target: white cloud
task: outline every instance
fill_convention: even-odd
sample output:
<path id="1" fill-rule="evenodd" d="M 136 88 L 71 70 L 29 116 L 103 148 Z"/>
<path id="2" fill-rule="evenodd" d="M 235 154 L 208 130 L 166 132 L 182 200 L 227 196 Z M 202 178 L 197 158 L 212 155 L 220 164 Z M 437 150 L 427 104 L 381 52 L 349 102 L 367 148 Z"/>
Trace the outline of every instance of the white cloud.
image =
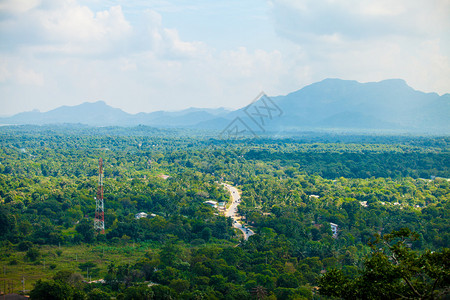
<path id="1" fill-rule="evenodd" d="M 4 59 L 0 61 L 0 83 L 5 82 L 11 76 L 9 70 L 8 70 L 6 61 Z"/>
<path id="2" fill-rule="evenodd" d="M 2 0 L 0 3 L 0 11 L 1 13 L 10 14 L 18 14 L 23 13 L 37 6 L 40 2 L 40 0 Z"/>
<path id="3" fill-rule="evenodd" d="M 115 40 L 119 39 L 129 32 L 131 27 L 126 21 L 124 17 L 120 6 L 111 7 L 108 11 L 103 11 L 95 13 L 91 11 L 88 7 L 76 5 L 72 3 L 68 3 L 68 5 L 51 11 L 37 11 L 34 16 L 38 25 L 42 26 L 43 32 L 50 39 L 57 42 L 70 43 L 102 42 L 110 40 Z"/>
<path id="4" fill-rule="evenodd" d="M 137 31 L 135 36 L 137 47 L 135 47 L 135 52 L 152 52 L 160 58 L 165 59 L 173 60 L 195 58 L 204 57 L 210 50 L 204 43 L 197 41 L 184 41 L 180 38 L 177 30 L 173 28 L 167 28 L 162 25 L 162 16 L 154 10 L 146 10 L 144 14 L 144 19 L 142 23 L 143 30 Z"/>
<path id="5" fill-rule="evenodd" d="M 6 37 L 6 42 L 10 45 L 9 50 L 29 50 L 36 55 L 36 51 L 47 53 L 82 54 L 101 53 L 107 51 L 114 51 L 114 47 L 119 41 L 123 41 L 130 33 L 132 28 L 125 18 L 120 6 L 114 6 L 105 11 L 94 12 L 86 6 L 79 5 L 75 0 L 64 0 L 52 1 L 46 0 L 38 5 L 34 2 L 29 4 L 27 9 L 16 10 L 12 13 L 13 8 L 4 11 L 9 12 L 9 17 L 0 22 L 0 34 Z M 14 7 L 11 3 L 7 7 Z M 14 1 L 7 0 L 9 4 Z"/>
<path id="6" fill-rule="evenodd" d="M 404 78 L 415 88 L 427 91 L 447 92 L 450 80 L 449 39 L 448 0 L 387 1 L 351 0 L 273 0 L 269 16 L 263 20 L 271 18 L 273 27 L 269 26 L 270 22 L 247 21 L 233 27 L 233 10 L 235 6 L 243 20 L 257 8 L 259 17 L 264 9 L 236 1 L 219 4 L 201 1 L 181 12 L 175 1 L 150 2 L 141 0 L 115 1 L 81 0 L 0 0 L 0 107 L 11 111 L 38 108 L 44 111 L 64 104 L 73 105 L 86 101 L 102 100 L 130 112 L 183 108 L 191 106 L 215 107 L 222 106 L 238 108 L 247 105 L 262 89 L 270 95 L 286 94 L 313 82 L 329 77 L 370 81 L 396 77 Z M 205 24 L 194 24 L 192 32 L 183 27 L 196 19 L 197 13 L 204 17 Z M 206 33 L 218 36 L 206 40 L 196 32 L 210 26 Z M 235 39 L 238 30 L 248 30 L 252 33 L 240 39 Z M 174 23 L 175 18 L 184 18 L 185 13 L 190 16 Z"/>
<path id="7" fill-rule="evenodd" d="M 448 84 L 450 80 L 449 50 L 450 22 L 448 15 L 450 8 L 450 2 L 445 0 L 418 1 L 400 0 L 394 2 L 385 0 L 378 1 L 368 0 L 274 0 L 272 4 L 272 14 L 276 30 L 280 37 L 287 39 L 303 49 L 306 58 L 300 62 L 311 70 L 311 80 L 315 81 L 328 77 L 338 77 L 346 79 L 356 79 L 362 81 L 374 81 L 389 78 L 402 78 L 416 88 L 426 91 L 448 92 Z"/>
<path id="8" fill-rule="evenodd" d="M 385 0 L 342 0 L 338 1 L 330 0 L 275 0 L 271 3 L 276 27 L 279 33 L 297 42 L 316 36 L 338 34 L 347 39 L 365 39 L 373 37 L 397 35 L 424 36 L 434 36 L 448 32 L 450 23 L 448 16 L 450 9 L 450 2 L 445 0 L 420 0 L 416 1 L 404 0 L 391 1 Z"/>
<path id="9" fill-rule="evenodd" d="M 165 44 L 165 50 L 169 56 L 182 58 L 187 57 L 198 57 L 206 54 L 207 50 L 205 45 L 200 42 L 187 42 L 183 41 L 179 38 L 178 31 L 174 29 L 164 28 L 162 32 L 162 38 Z"/>
<path id="10" fill-rule="evenodd" d="M 18 82 L 23 85 L 32 85 L 41 86 L 45 83 L 44 82 L 43 74 L 35 71 L 31 69 L 28 69 L 20 67 L 15 71 L 15 75 Z"/>
<path id="11" fill-rule="evenodd" d="M 44 86 L 44 77 L 42 73 L 31 68 L 27 66 L 19 60 L 14 59 L 10 60 L 10 58 L 5 58 L 0 61 L 0 83 L 15 82 L 19 83 L 20 85 L 31 86 Z"/>

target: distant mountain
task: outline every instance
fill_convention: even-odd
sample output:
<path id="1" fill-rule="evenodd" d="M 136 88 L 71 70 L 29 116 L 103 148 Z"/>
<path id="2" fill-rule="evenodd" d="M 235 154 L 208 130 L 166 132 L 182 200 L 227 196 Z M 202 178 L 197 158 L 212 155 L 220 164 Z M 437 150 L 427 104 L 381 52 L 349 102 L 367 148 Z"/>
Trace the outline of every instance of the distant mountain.
<path id="1" fill-rule="evenodd" d="M 17 114 L 11 117 L 0 118 L 0 124 L 9 124 L 13 125 L 20 124 L 34 124 L 38 125 L 51 124 L 64 124 L 77 123 L 95 126 L 125 126 L 148 125 L 158 127 L 182 127 L 191 126 L 203 121 L 210 120 L 228 114 L 230 111 L 224 108 L 212 109 L 189 108 L 185 110 L 172 112 L 162 111 L 147 113 L 130 114 L 125 112 L 120 109 L 109 106 L 102 101 L 92 103 L 88 102 L 74 106 L 63 106 L 47 112 L 40 112 L 36 110 Z"/>
<path id="2" fill-rule="evenodd" d="M 8 118 L 0 118 L 0 123 L 7 124 L 36 124 L 40 125 L 47 124 L 79 123 L 97 126 L 104 125 L 108 125 L 125 124 L 129 122 L 130 115 L 127 113 L 117 108 L 112 108 L 102 101 L 100 101 L 93 103 L 88 103 L 88 102 L 75 106 L 62 106 L 53 110 L 46 112 L 33 111 L 29 112 L 20 113 Z"/>
<path id="3" fill-rule="evenodd" d="M 435 93 L 426 93 L 414 90 L 401 79 L 391 79 L 378 82 L 362 83 L 355 81 L 336 79 L 325 79 L 284 96 L 270 97 L 263 97 L 246 107 L 233 111 L 222 108 L 215 109 L 190 108 L 185 110 L 172 112 L 162 111 L 147 113 L 129 114 L 119 109 L 108 106 L 105 102 L 85 103 L 75 106 L 63 106 L 47 112 L 35 111 L 20 113 L 11 117 L 0 118 L 0 124 L 33 124 L 78 123 L 96 126 L 126 126 L 145 125 L 157 127 L 174 127 L 223 130 L 245 130 L 256 133 L 267 132 L 289 132 L 303 130 L 378 131 L 450 134 L 450 93 L 440 96 Z"/>
<path id="4" fill-rule="evenodd" d="M 163 111 L 159 111 L 151 113 L 140 113 L 134 116 L 133 120 L 135 124 L 148 125 L 158 127 L 190 127 L 194 126 L 200 122 L 203 122 L 215 119 L 219 117 L 226 116 L 230 111 L 224 108 L 212 109 L 190 108 L 184 110 L 171 112 Z"/>
<path id="5" fill-rule="evenodd" d="M 435 93 L 426 93 L 414 90 L 401 79 L 391 79 L 378 82 L 362 83 L 355 81 L 336 79 L 326 79 L 322 81 L 312 84 L 290 94 L 271 98 L 277 107 L 283 114 L 279 117 L 274 117 L 270 120 L 266 118 L 267 123 L 263 127 L 263 131 L 276 132 L 303 130 L 344 130 L 413 132 L 450 134 L 450 93 L 440 96 Z M 246 124 L 250 124 L 257 131 L 259 126 L 254 126 L 255 122 L 246 116 L 245 110 L 249 111 L 249 108 L 244 108 L 239 111 Z M 265 112 L 264 103 L 260 103 L 260 111 Z M 250 106 L 259 106 L 258 101 Z"/>

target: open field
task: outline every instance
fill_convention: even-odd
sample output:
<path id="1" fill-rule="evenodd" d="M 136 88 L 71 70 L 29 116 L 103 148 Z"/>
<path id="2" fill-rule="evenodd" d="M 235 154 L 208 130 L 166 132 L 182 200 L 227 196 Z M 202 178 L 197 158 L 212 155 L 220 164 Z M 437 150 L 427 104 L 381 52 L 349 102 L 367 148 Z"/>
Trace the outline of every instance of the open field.
<path id="1" fill-rule="evenodd" d="M 0 262 L 1 268 L 0 281 L 1 285 L 0 288 L 3 292 L 4 286 L 4 282 L 8 282 L 12 281 L 16 292 L 23 289 L 22 278 L 25 277 L 25 290 L 29 290 L 33 288 L 33 284 L 39 279 L 50 278 L 59 271 L 64 270 L 80 273 L 86 280 L 88 275 L 87 269 L 80 269 L 80 264 L 91 262 L 95 265 L 89 273 L 89 279 L 94 280 L 101 279 L 103 275 L 107 272 L 107 267 L 110 263 L 123 264 L 134 264 L 141 258 L 145 252 L 152 249 L 151 243 L 128 243 L 121 246 L 96 245 L 87 245 L 85 244 L 73 246 L 42 246 L 40 249 L 41 255 L 39 259 L 33 262 L 26 260 L 26 251 L 22 252 L 15 252 L 15 254 L 8 256 L 2 256 Z"/>

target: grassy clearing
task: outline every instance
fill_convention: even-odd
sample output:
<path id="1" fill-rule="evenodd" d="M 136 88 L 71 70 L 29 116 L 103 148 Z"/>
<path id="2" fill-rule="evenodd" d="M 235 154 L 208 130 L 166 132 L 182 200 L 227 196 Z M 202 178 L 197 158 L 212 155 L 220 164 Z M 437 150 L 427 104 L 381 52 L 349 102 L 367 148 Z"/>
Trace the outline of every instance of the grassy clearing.
<path id="1" fill-rule="evenodd" d="M 26 251 L 21 252 L 17 251 L 13 245 L 6 247 L 0 248 L 0 291 L 14 292 L 17 293 L 23 290 L 22 278 L 25 278 L 25 291 L 29 291 L 34 288 L 34 283 L 40 279 L 50 279 L 59 271 L 64 270 L 68 270 L 75 273 L 79 273 L 87 280 L 95 280 L 103 278 L 107 273 L 107 268 L 110 263 L 117 265 L 129 264 L 132 265 L 138 262 L 144 255 L 148 251 L 155 251 L 161 247 L 161 243 L 158 242 L 128 243 L 123 242 L 119 245 L 114 245 L 102 244 L 94 245 L 82 244 L 78 245 L 50 246 L 46 245 L 39 248 L 40 254 L 39 258 L 35 261 L 29 261 L 26 257 Z M 208 246 L 215 246 L 219 247 L 236 245 L 238 239 L 227 240 L 213 239 L 207 244 L 193 246 L 185 243 L 184 248 L 193 249 Z M 89 268 L 89 276 L 86 268 L 81 269 L 79 266 L 86 263 L 92 263 L 96 265 Z"/>
<path id="2" fill-rule="evenodd" d="M 113 262 L 117 265 L 129 263 L 134 265 L 143 255 L 147 251 L 156 247 L 149 243 L 129 243 L 118 246 L 104 245 L 88 245 L 84 244 L 72 246 L 43 246 L 39 248 L 41 254 L 35 262 L 26 259 L 26 252 L 21 252 L 10 249 L 2 249 L 2 254 L 0 258 L 0 290 L 8 289 L 8 285 L 14 287 L 12 291 L 17 292 L 23 290 L 22 278 L 25 278 L 25 290 L 31 290 L 35 282 L 39 279 L 52 278 L 59 270 L 69 270 L 73 272 L 80 273 L 86 280 L 91 279 L 93 280 L 100 279 L 106 274 L 108 265 Z M 90 268 L 89 276 L 86 268 L 80 270 L 80 264 L 90 262 L 96 265 Z"/>

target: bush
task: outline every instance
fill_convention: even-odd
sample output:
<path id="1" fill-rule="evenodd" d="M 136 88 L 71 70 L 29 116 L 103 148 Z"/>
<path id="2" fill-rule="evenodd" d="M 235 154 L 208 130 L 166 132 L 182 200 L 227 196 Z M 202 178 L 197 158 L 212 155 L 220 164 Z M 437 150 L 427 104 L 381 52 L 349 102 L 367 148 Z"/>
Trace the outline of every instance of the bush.
<path id="1" fill-rule="evenodd" d="M 163 300 L 168 299 L 166 300 L 174 299 L 177 297 L 176 292 L 172 289 L 166 286 L 160 285 L 155 285 L 151 287 L 154 297 L 154 299 L 159 299 Z"/>
<path id="2" fill-rule="evenodd" d="M 190 285 L 189 281 L 182 279 L 175 279 L 170 282 L 169 287 L 176 291 L 179 295 L 180 294 L 183 292 L 188 290 L 190 286 Z"/>
<path id="3" fill-rule="evenodd" d="M 196 246 L 205 244 L 205 240 L 201 239 L 195 239 L 191 241 L 191 245 Z"/>
<path id="4" fill-rule="evenodd" d="M 28 241 L 23 241 L 18 244 L 17 249 L 20 251 L 27 251 L 34 246 L 32 242 Z"/>
<path id="5" fill-rule="evenodd" d="M 111 298 L 111 296 L 107 293 L 103 291 L 98 288 L 94 288 L 91 292 L 88 293 L 88 300 L 110 300 Z"/>
<path id="6" fill-rule="evenodd" d="M 307 299 L 311 299 L 313 298 L 313 294 L 310 288 L 303 286 L 300 287 L 295 290 L 297 291 L 296 294 L 301 296 Z"/>
<path id="7" fill-rule="evenodd" d="M 72 299 L 73 291 L 72 287 L 65 283 L 57 281 L 38 280 L 35 285 L 34 289 L 30 293 L 31 299 L 36 300 L 61 299 L 64 300 Z"/>
<path id="8" fill-rule="evenodd" d="M 37 260 L 38 259 L 40 255 L 40 251 L 37 248 L 33 247 L 29 249 L 28 250 L 26 254 L 26 258 L 33 262 Z"/>
<path id="9" fill-rule="evenodd" d="M 125 290 L 124 293 L 118 295 L 117 299 L 120 300 L 134 300 L 149 299 L 153 299 L 153 294 L 152 290 L 148 287 L 144 286 L 139 286 L 141 287 L 130 287 Z"/>
<path id="10" fill-rule="evenodd" d="M 298 280 L 294 275 L 286 273 L 280 275 L 277 281 L 277 285 L 280 287 L 291 288 L 296 288 L 299 284 Z"/>

